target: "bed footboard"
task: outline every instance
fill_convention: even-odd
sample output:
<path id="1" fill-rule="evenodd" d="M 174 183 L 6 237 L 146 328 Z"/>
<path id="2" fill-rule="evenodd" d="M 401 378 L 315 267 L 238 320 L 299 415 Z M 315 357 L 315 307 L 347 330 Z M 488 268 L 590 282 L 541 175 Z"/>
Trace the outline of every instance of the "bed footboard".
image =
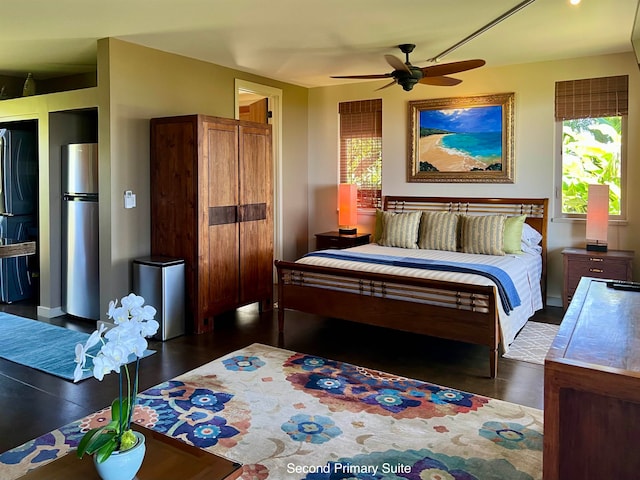
<path id="1" fill-rule="evenodd" d="M 280 261 L 275 261 L 278 279 L 278 315 L 279 331 L 284 332 L 285 310 L 289 309 L 415 333 L 487 346 L 489 350 L 490 377 L 495 377 L 497 370 L 498 347 L 500 337 L 495 287 L 472 285 L 418 278 L 412 278 L 369 272 L 363 272 Z"/>

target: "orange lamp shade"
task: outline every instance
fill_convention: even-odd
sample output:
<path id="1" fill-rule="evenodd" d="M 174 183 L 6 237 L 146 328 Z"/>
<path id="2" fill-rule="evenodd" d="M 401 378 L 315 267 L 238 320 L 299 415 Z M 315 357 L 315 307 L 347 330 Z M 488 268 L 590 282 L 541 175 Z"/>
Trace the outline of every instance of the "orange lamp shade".
<path id="1" fill-rule="evenodd" d="M 588 186 L 588 194 L 586 224 L 586 246 L 587 250 L 596 251 L 606 251 L 608 238 L 609 206 L 609 185 L 594 184 Z"/>
<path id="2" fill-rule="evenodd" d="M 338 205 L 339 209 L 338 222 L 340 227 L 356 227 L 358 219 L 357 204 L 357 185 L 353 184 L 339 184 L 339 194 Z"/>

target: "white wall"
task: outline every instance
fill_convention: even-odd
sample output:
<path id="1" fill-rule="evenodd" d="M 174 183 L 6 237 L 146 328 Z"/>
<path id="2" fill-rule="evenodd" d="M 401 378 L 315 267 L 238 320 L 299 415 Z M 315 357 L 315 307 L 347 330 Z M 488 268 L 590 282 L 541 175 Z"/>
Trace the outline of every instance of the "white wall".
<path id="1" fill-rule="evenodd" d="M 398 86 L 376 91 L 385 81 L 364 82 L 347 85 L 311 89 L 309 97 L 309 249 L 314 245 L 314 233 L 335 229 L 337 225 L 336 203 L 338 176 L 338 102 L 382 97 L 383 103 L 383 195 L 418 195 L 500 197 L 547 197 L 551 199 L 551 212 L 554 207 L 554 170 L 555 152 L 554 91 L 555 81 L 625 74 L 630 76 L 630 96 L 627 199 L 630 206 L 639 204 L 640 193 L 631 188 L 640 177 L 640 170 L 637 165 L 640 146 L 634 134 L 640 127 L 640 71 L 632 53 L 494 68 L 486 67 L 456 75 L 464 81 L 457 87 L 435 87 L 419 85 L 407 93 Z M 505 184 L 406 183 L 408 109 L 408 100 L 515 92 L 515 183 Z M 553 304 L 559 304 L 562 286 L 562 260 L 560 252 L 565 246 L 584 246 L 584 223 L 551 221 L 548 231 L 549 267 L 549 295 Z M 640 211 L 630 208 L 628 225 L 612 228 L 610 234 L 610 248 L 640 250 Z M 371 216 L 360 216 L 362 231 L 371 231 Z M 640 270 L 635 267 L 636 279 Z"/>

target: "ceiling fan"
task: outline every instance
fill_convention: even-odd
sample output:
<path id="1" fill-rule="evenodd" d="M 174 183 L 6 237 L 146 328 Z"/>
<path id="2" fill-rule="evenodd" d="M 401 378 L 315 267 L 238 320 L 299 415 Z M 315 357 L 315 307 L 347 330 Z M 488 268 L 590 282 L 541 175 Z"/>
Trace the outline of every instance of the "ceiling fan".
<path id="1" fill-rule="evenodd" d="M 484 60 L 478 59 L 447 63 L 423 67 L 418 67 L 411 64 L 409 60 L 409 55 L 415 48 L 415 44 L 402 44 L 397 47 L 406 55 L 406 61 L 404 62 L 394 55 L 385 55 L 385 58 L 389 65 L 394 68 L 393 72 L 382 74 L 341 76 L 333 76 L 330 78 L 374 79 L 393 78 L 392 82 L 380 88 L 379 90 L 386 88 L 397 83 L 402 86 L 405 91 L 410 91 L 417 83 L 440 86 L 453 86 L 461 83 L 461 80 L 446 75 L 462 72 L 480 67 L 486 64 Z"/>
<path id="2" fill-rule="evenodd" d="M 415 44 L 402 44 L 397 46 L 406 56 L 405 62 L 392 55 L 384 55 L 387 62 L 394 68 L 393 72 L 384 74 L 339 76 L 334 76 L 330 78 L 372 79 L 393 78 L 392 82 L 378 89 L 381 90 L 397 83 L 402 86 L 405 91 L 411 91 L 416 83 L 441 86 L 453 86 L 459 84 L 461 80 L 446 75 L 470 70 L 485 65 L 485 61 L 480 59 L 461 61 L 422 67 L 413 66 L 409 60 L 409 55 L 415 48 Z M 535 1 L 536 0 L 523 0 L 523 1 L 444 51 L 429 60 L 435 62 L 496 25 Z"/>

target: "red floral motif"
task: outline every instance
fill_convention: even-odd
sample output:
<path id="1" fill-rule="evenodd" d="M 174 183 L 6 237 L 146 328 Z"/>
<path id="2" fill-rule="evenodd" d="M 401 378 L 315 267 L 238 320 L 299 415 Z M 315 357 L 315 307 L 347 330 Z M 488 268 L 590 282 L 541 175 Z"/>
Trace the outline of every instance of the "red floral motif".
<path id="1" fill-rule="evenodd" d="M 269 475 L 268 469 L 264 465 L 258 464 L 250 464 L 248 465 L 243 465 L 242 474 L 240 478 L 243 480 L 262 480 L 266 479 Z"/>

